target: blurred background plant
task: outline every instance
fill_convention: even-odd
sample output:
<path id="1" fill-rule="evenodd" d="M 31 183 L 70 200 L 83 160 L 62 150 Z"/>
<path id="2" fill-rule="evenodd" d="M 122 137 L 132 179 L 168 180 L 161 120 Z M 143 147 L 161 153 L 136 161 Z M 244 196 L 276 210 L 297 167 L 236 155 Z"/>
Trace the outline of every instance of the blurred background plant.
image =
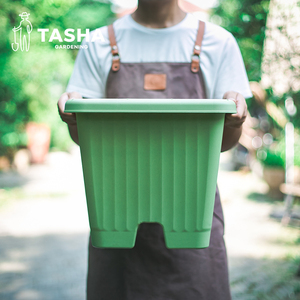
<path id="1" fill-rule="evenodd" d="M 285 153 L 284 152 L 280 152 L 276 149 L 272 150 L 269 148 L 263 148 L 258 151 L 257 154 L 258 159 L 262 162 L 262 164 L 268 167 L 279 168 L 284 168 L 284 159 L 281 155 Z"/>
<path id="2" fill-rule="evenodd" d="M 212 9 L 211 20 L 229 30 L 236 38 L 241 50 L 254 97 L 247 100 L 248 108 L 252 118 L 250 135 L 248 143 L 242 143 L 242 151 L 255 151 L 260 162 L 264 165 L 285 166 L 285 148 L 284 129 L 287 122 L 291 121 L 295 127 L 295 164 L 299 164 L 299 151 L 300 105 L 300 34 L 299 30 L 300 22 L 300 0 L 289 0 L 285 1 L 275 0 L 220 0 L 218 5 Z M 292 99 L 297 109 L 296 113 L 291 120 L 285 109 L 285 101 L 288 97 Z M 245 158 L 243 163 L 247 163 Z"/>
<path id="3" fill-rule="evenodd" d="M 248 77 L 250 81 L 260 81 L 261 77 L 261 65 L 265 32 L 266 21 L 269 9 L 270 0 L 220 0 L 219 5 L 212 9 L 211 21 L 223 27 L 233 34 L 237 41 L 241 50 L 247 72 Z"/>
<path id="4" fill-rule="evenodd" d="M 45 0 L 41 1 L 33 0 L 19 0 L 15 1 L 1 0 L 0 5 L 0 134 L 0 156 L 6 156 L 11 162 L 17 150 L 27 145 L 26 124 L 30 122 L 47 124 L 51 131 L 51 147 L 60 150 L 68 150 L 71 143 L 66 126 L 62 126 L 57 112 L 56 103 L 60 94 L 64 92 L 68 80 L 71 74 L 77 50 L 63 50 L 55 49 L 55 44 L 64 44 L 55 40 L 50 43 L 47 38 L 55 27 L 62 34 L 66 28 L 80 28 L 84 33 L 86 28 L 92 30 L 109 23 L 114 16 L 111 10 L 111 4 L 100 1 L 76 0 Z M 23 12 L 27 12 L 34 29 L 31 33 L 31 46 L 28 52 L 12 51 L 11 45 L 14 41 L 12 28 L 18 26 L 21 19 L 18 15 Z M 41 42 L 41 33 L 37 32 L 37 28 L 46 28 L 50 30 L 46 35 L 46 42 Z M 72 44 L 81 44 L 75 40 Z"/>

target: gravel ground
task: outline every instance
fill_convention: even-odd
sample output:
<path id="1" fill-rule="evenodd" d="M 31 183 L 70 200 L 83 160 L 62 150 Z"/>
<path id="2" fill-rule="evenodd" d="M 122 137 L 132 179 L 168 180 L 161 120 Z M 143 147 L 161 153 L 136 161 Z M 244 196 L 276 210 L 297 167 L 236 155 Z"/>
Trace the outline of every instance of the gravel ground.
<path id="1" fill-rule="evenodd" d="M 50 153 L 45 164 L 32 166 L 25 173 L 8 172 L 0 174 L 0 300 L 83 300 L 85 296 L 85 285 L 87 258 L 88 223 L 82 175 L 78 147 L 70 154 L 58 152 Z M 270 218 L 270 214 L 275 211 L 281 211 L 283 207 L 281 202 L 273 201 L 266 196 L 267 186 L 253 173 L 240 171 L 236 172 L 225 171 L 228 164 L 228 154 L 222 154 L 220 171 L 218 180 L 225 216 L 225 238 L 228 252 L 231 284 L 233 299 L 245 300 L 260 299 L 273 300 L 300 299 L 300 278 L 295 276 L 299 261 L 300 248 L 299 227 L 282 227 L 277 220 Z"/>

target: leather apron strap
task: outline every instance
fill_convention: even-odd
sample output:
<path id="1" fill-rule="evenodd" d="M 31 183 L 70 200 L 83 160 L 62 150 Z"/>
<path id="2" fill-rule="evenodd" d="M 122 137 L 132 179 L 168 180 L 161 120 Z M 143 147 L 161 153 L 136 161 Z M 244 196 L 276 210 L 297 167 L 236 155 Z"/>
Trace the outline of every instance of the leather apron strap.
<path id="1" fill-rule="evenodd" d="M 205 28 L 205 23 L 201 21 L 199 21 L 199 25 L 196 39 L 194 47 L 194 51 L 192 57 L 191 70 L 193 73 L 197 73 L 199 71 L 200 65 L 200 55 L 202 42 Z"/>
<path id="2" fill-rule="evenodd" d="M 199 25 L 197 33 L 197 35 L 192 55 L 191 70 L 193 73 L 197 73 L 199 71 L 200 65 L 199 67 L 200 59 L 201 46 L 202 42 L 205 28 L 205 23 L 201 21 L 199 21 Z M 111 47 L 112 59 L 112 69 L 115 73 L 119 70 L 120 66 L 120 58 L 117 44 L 113 27 L 113 24 L 112 24 L 108 26 L 108 33 Z"/>
<path id="3" fill-rule="evenodd" d="M 119 70 L 120 66 L 120 58 L 118 50 L 118 47 L 116 42 L 115 35 L 113 27 L 113 24 L 112 24 L 108 26 L 108 33 L 111 47 L 112 59 L 112 70 L 116 72 L 117 71 Z"/>

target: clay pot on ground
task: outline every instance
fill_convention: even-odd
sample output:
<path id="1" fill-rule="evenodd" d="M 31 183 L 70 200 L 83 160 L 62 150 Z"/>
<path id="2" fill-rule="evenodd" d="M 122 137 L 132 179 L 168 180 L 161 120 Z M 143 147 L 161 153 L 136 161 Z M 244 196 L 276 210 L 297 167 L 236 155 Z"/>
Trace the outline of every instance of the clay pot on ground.
<path id="1" fill-rule="evenodd" d="M 269 188 L 269 196 L 276 199 L 283 199 L 283 195 L 279 188 L 281 184 L 285 182 L 285 171 L 283 168 L 269 167 L 264 166 L 263 173 L 263 177 L 266 183 L 268 184 Z"/>
<path id="2" fill-rule="evenodd" d="M 50 128 L 45 124 L 39 124 L 31 122 L 27 124 L 26 128 L 26 132 L 28 137 L 28 146 L 27 146 L 30 152 L 31 159 L 31 163 L 43 163 L 45 160 L 49 150 L 51 134 Z"/>

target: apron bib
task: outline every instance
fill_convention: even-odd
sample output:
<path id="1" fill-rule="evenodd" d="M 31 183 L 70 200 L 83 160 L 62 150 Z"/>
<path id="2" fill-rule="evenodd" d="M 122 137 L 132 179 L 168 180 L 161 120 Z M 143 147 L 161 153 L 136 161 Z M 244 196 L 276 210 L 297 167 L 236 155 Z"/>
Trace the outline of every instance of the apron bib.
<path id="1" fill-rule="evenodd" d="M 216 193 L 210 244 L 208 248 L 202 249 L 166 249 L 162 225 L 155 223 L 142 223 L 139 227 L 137 234 L 135 247 L 131 249 L 105 249 L 95 248 L 89 243 L 89 252 L 87 290 L 87 300 L 231 300 L 230 294 L 226 251 L 223 237 L 224 229 L 223 214 L 218 189 Z M 107 79 L 106 90 L 106 98 L 156 98 L 205 99 L 206 95 L 204 82 L 199 62 L 202 40 L 206 23 L 200 22 L 191 63 L 121 63 L 112 24 L 108 28 L 112 57 L 112 66 Z"/>

